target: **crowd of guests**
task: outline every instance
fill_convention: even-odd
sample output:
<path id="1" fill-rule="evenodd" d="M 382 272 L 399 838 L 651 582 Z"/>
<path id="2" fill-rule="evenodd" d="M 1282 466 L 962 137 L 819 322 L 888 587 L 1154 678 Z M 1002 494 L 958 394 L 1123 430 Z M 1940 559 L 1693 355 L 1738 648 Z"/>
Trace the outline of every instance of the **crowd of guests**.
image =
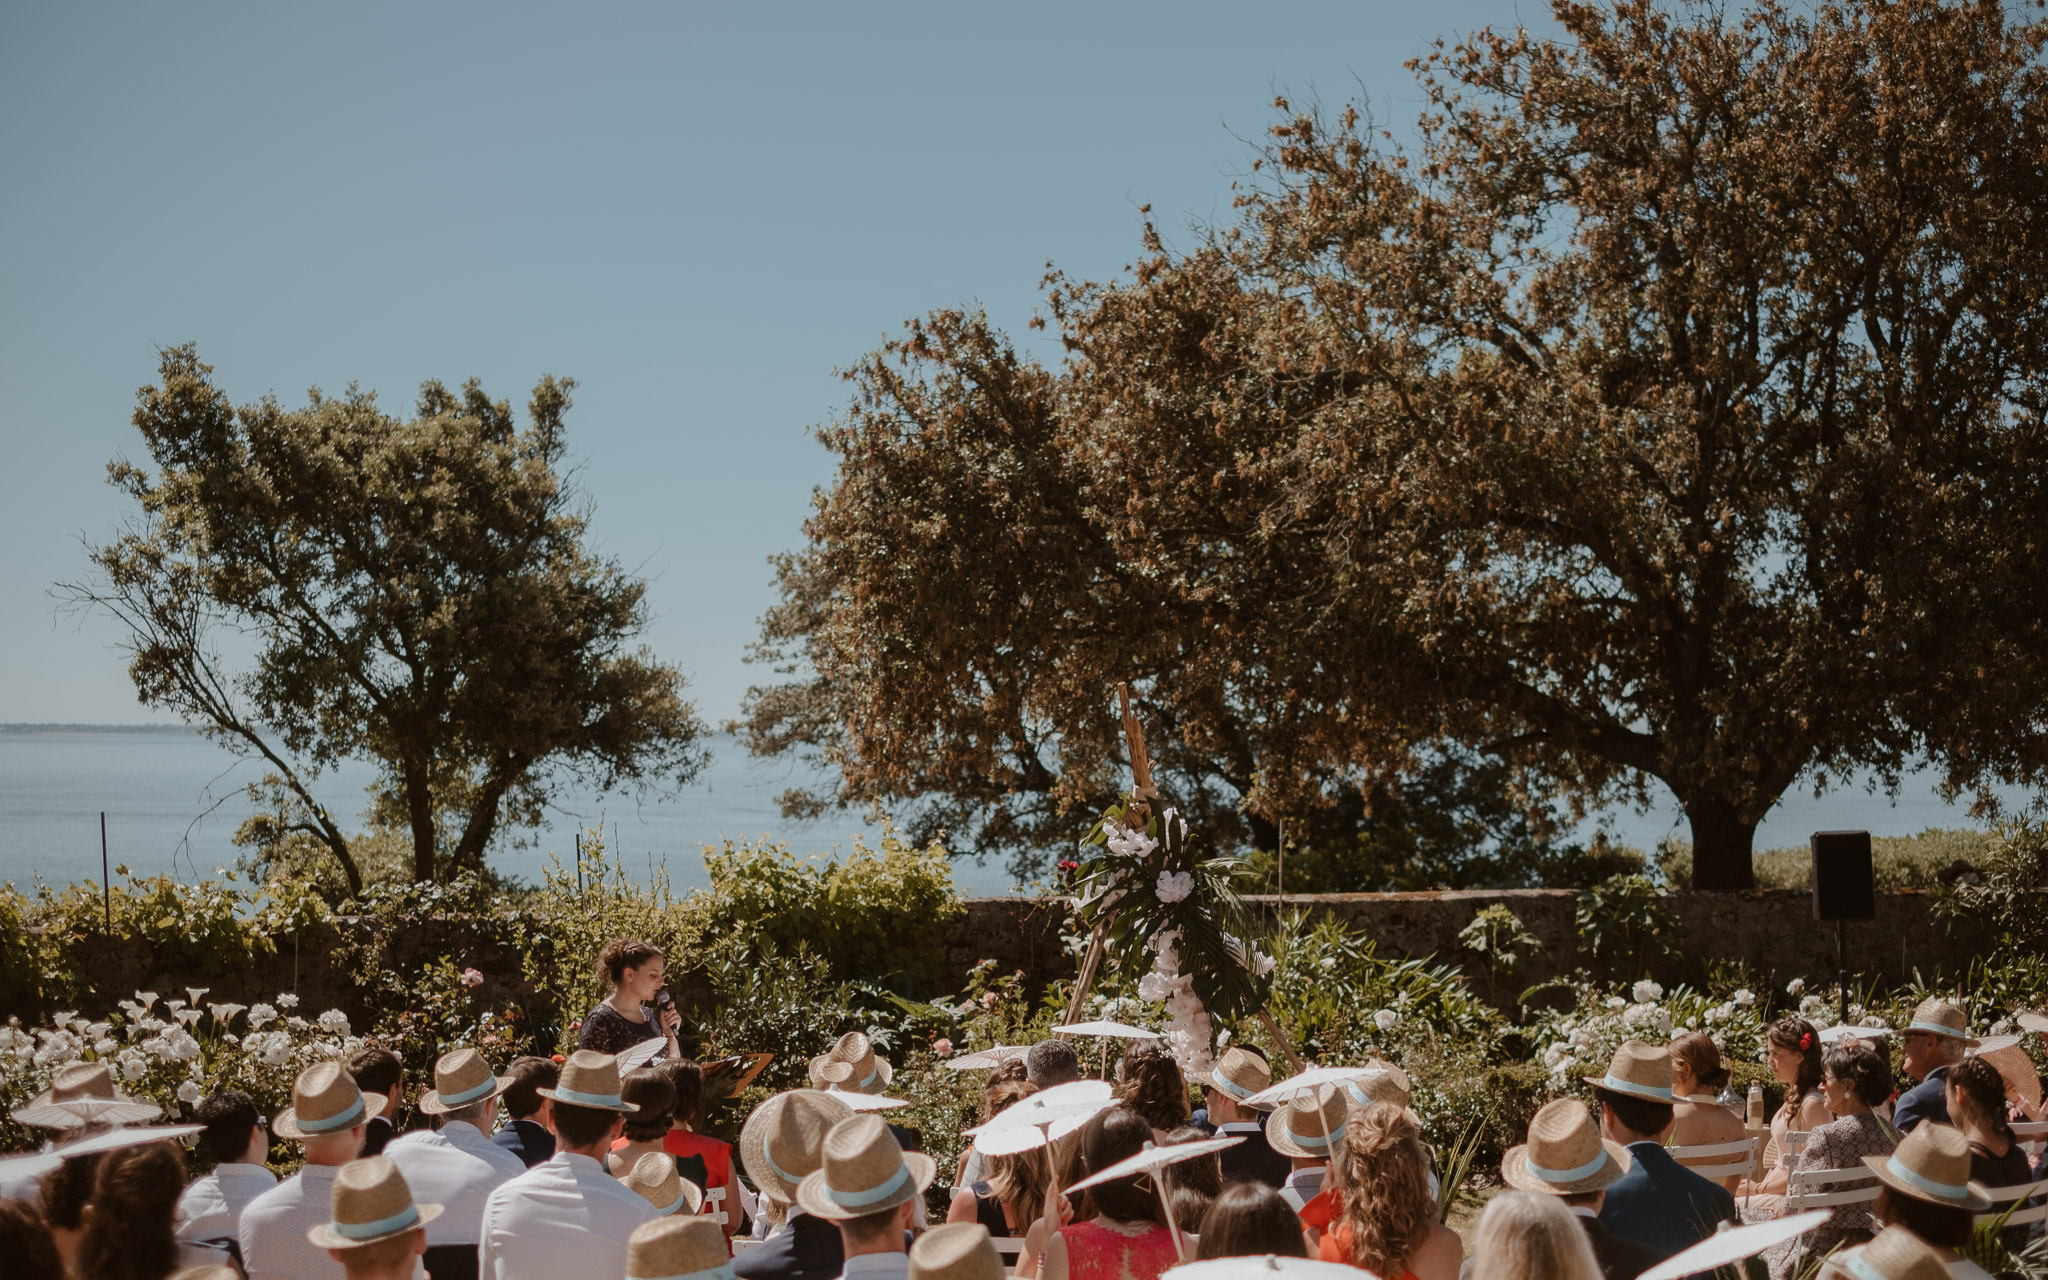
<path id="1" fill-rule="evenodd" d="M 943 1223 L 926 1221 L 926 1195 L 940 1172 L 915 1131 L 886 1123 L 893 1069 L 864 1036 L 850 1033 L 809 1064 L 811 1087 L 775 1094 L 747 1115 L 734 1146 L 703 1134 L 704 1072 L 680 1055 L 656 949 L 618 941 L 599 958 L 614 994 L 581 1023 L 585 1046 L 561 1060 L 520 1057 L 499 1070 L 471 1047 L 443 1054 L 413 1108 L 432 1126 L 400 1131 L 404 1065 L 381 1048 L 299 1073 L 289 1107 L 267 1121 L 247 1094 L 227 1092 L 200 1101 L 189 1125 L 136 1127 L 103 1120 L 135 1112 L 100 1063 L 64 1067 L 31 1115 L 72 1108 L 80 1123 L 53 1157 L 22 1157 L 0 1196 L 0 1260 L 22 1280 L 882 1280 L 1153 1280 L 1184 1261 L 1279 1256 L 1342 1264 L 1387 1280 L 1630 1280 L 1731 1223 L 1767 1221 L 1797 1204 L 1796 1170 L 1860 1170 L 1829 1189 L 1876 1188 L 1764 1257 L 1773 1279 L 1811 1274 L 1816 1262 L 1859 1280 L 1983 1276 L 1961 1253 L 1991 1192 L 2039 1179 L 2009 1121 L 2010 1093 L 1953 1004 L 1931 999 L 1900 1032 L 1911 1088 L 1895 1092 L 1885 1052 L 1860 1035 L 1832 1043 L 1799 1018 L 1769 1028 L 1768 1064 L 1786 1087 L 1760 1177 L 1710 1180 L 1670 1149 L 1743 1140 L 1749 1129 L 1717 1099 L 1729 1076 L 1711 1039 L 1683 1034 L 1664 1046 L 1625 1041 L 1585 1097 L 1549 1102 L 1502 1161 L 1505 1186 L 1480 1218 L 1471 1255 L 1440 1219 L 1437 1170 L 1400 1067 L 1373 1060 L 1345 1081 L 1298 1087 L 1277 1103 L 1254 1105 L 1275 1083 L 1273 1065 L 1258 1049 L 1233 1045 L 1191 1081 L 1157 1041 L 1133 1041 L 1113 1082 L 1071 1133 L 993 1155 L 971 1147 L 955 1165 Z M 984 1123 L 1038 1097 L 1072 1099 L 1083 1069 L 1070 1043 L 1052 1038 L 991 1066 L 982 1091 Z M 274 1143 L 293 1144 L 303 1163 L 282 1181 L 265 1166 Z M 669 1054 L 651 1065 L 622 1068 L 620 1056 L 653 1039 Z M 180 1138 L 209 1157 L 212 1171 L 188 1183 Z M 1132 1159 L 1149 1164 L 1119 1177 L 1097 1177 Z"/>

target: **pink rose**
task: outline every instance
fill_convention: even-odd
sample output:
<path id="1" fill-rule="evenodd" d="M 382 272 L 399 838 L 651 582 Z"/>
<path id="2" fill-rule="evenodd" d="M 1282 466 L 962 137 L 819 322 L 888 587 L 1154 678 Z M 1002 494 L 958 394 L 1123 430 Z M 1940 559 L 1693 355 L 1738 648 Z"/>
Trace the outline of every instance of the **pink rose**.
<path id="1" fill-rule="evenodd" d="M 980 1002 L 984 1008 L 992 1008 L 997 1001 L 999 995 L 994 991 L 985 991 L 980 998 Z"/>
<path id="2" fill-rule="evenodd" d="M 933 1042 L 932 1049 L 937 1056 L 944 1058 L 952 1056 L 953 1048 L 949 1038 L 941 1037 Z"/>
<path id="3" fill-rule="evenodd" d="M 461 981 L 466 987 L 475 988 L 484 982 L 484 975 L 478 970 L 472 967 L 464 969 L 461 975 Z"/>

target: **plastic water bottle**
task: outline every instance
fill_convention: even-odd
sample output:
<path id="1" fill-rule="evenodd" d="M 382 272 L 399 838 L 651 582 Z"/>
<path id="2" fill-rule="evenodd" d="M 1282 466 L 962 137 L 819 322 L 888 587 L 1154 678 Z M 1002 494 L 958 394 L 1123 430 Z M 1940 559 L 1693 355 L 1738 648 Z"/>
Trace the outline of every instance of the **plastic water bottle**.
<path id="1" fill-rule="evenodd" d="M 1760 1083 L 1752 1083 L 1748 1091 L 1746 1124 L 1752 1128 L 1760 1128 L 1764 1123 L 1764 1112 L 1765 1102 L 1763 1089 Z"/>

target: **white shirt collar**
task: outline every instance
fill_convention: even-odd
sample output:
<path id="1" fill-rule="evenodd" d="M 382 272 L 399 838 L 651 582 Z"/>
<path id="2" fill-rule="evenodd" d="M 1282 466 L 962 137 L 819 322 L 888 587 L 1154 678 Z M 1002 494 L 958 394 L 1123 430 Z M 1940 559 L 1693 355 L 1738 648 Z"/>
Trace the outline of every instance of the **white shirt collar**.
<path id="1" fill-rule="evenodd" d="M 1585 1218 L 1597 1220 L 1599 1215 L 1592 1207 L 1581 1205 L 1567 1206 L 1574 1215 Z"/>
<path id="2" fill-rule="evenodd" d="M 1217 1126 L 1217 1133 L 1222 1134 L 1247 1133 L 1261 1131 L 1261 1126 L 1255 1122 L 1229 1122 Z"/>
<path id="3" fill-rule="evenodd" d="M 573 1170 L 605 1174 L 606 1170 L 600 1162 L 589 1156 L 558 1149 L 548 1163 L 562 1164 Z"/>
<path id="4" fill-rule="evenodd" d="M 274 1182 L 277 1178 L 265 1165 L 247 1162 L 225 1162 L 215 1166 L 215 1174 L 224 1178 L 262 1178 Z"/>
<path id="5" fill-rule="evenodd" d="M 879 1277 L 900 1280 L 908 1274 L 908 1254 L 898 1251 L 894 1252 L 857 1255 L 845 1260 L 842 1273 L 843 1280 L 852 1280 L 856 1277 Z"/>
<path id="6" fill-rule="evenodd" d="M 487 1141 L 479 1128 L 467 1121 L 445 1121 L 440 1128 L 441 1134 L 453 1143 Z"/>

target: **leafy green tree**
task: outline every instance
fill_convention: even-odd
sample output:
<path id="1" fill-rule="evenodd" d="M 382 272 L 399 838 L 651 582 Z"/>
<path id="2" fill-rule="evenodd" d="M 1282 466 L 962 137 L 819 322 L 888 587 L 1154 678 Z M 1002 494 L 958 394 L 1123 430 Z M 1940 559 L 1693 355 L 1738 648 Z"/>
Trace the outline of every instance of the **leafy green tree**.
<path id="1" fill-rule="evenodd" d="M 684 677 L 631 643 L 646 623 L 644 585 L 584 546 L 587 515 L 561 473 L 571 381 L 546 377 L 533 391 L 526 431 L 472 380 L 458 394 L 426 382 L 411 420 L 393 418 L 353 387 L 339 400 L 313 390 L 305 407 L 288 411 L 271 398 L 235 409 L 190 344 L 163 352 L 159 384 L 142 389 L 135 417 L 155 470 L 117 460 L 110 480 L 141 507 L 139 516 L 115 541 L 91 548 L 92 577 L 59 589 L 78 605 L 105 610 L 127 627 L 132 676 L 142 702 L 176 711 L 237 752 L 266 761 L 273 773 L 256 790 L 279 803 L 251 832 L 260 844 L 311 838 L 327 849 L 356 893 L 364 879 L 341 823 L 312 796 L 310 780 L 344 758 L 368 758 L 380 766 L 371 806 L 372 823 L 408 834 L 414 880 L 445 880 L 480 866 L 500 830 L 537 824 L 552 793 L 572 777 L 598 786 L 684 784 L 703 766 L 702 725 L 682 695 Z M 234 668 L 218 642 L 224 630 L 254 650 L 246 669 Z"/>
<path id="2" fill-rule="evenodd" d="M 754 693 L 746 726 L 753 750 L 814 749 L 843 770 L 842 802 L 938 795 L 950 821 L 979 820 L 984 841 L 1052 832 L 1052 815 L 1108 787 L 1117 750 L 1107 690 L 1128 678 L 1158 720 L 1162 787 L 1241 823 L 1196 823 L 1267 848 L 1278 820 L 1307 824 L 1447 750 L 1480 752 L 1507 766 L 1506 795 L 1540 822 L 1669 787 L 1690 819 L 1696 888 L 1748 888 L 1755 826 L 1789 786 L 1867 766 L 1893 783 L 1921 751 L 1945 763 L 1953 787 L 2048 774 L 2048 597 L 2036 582 L 2048 526 L 2048 326 L 2046 26 L 1989 3 L 1587 5 L 1556 2 L 1563 40 L 1485 31 L 1417 63 L 1429 106 L 1410 149 L 1351 110 L 1332 121 L 1287 105 L 1229 224 L 1174 253 L 1153 232 L 1130 278 L 1100 285 L 1052 277 L 1048 308 L 1068 354 L 1056 370 L 1025 361 L 979 317 L 936 312 L 853 371 L 854 406 L 822 435 L 842 463 L 782 573 L 784 604 L 766 618 L 761 654 L 791 678 Z"/>

